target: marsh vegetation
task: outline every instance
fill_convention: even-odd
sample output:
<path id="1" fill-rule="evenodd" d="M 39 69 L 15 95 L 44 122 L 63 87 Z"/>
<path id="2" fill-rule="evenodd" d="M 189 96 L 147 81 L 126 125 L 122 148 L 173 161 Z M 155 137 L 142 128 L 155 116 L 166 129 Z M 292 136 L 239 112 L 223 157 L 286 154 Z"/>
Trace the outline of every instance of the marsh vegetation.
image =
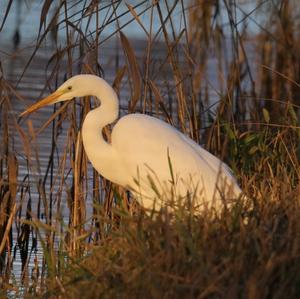
<path id="1" fill-rule="evenodd" d="M 1 283 L 0 297 L 57 298 L 300 298 L 300 238 L 299 173 L 300 137 L 299 118 L 300 92 L 299 6 L 297 1 L 274 0 L 242 1 L 167 0 L 151 1 L 43 1 L 37 10 L 39 23 L 30 25 L 36 32 L 34 39 L 22 39 L 22 17 L 17 19 L 16 28 L 10 31 L 9 15 L 17 13 L 16 1 L 7 0 L 1 4 L 3 8 L 0 23 L 0 33 L 12 32 L 13 42 L 0 44 L 0 63 L 0 256 Z M 205 210 L 198 213 L 188 198 L 175 206 L 172 213 L 166 211 L 147 213 L 121 188 L 100 177 L 89 164 L 82 145 L 80 130 L 84 117 L 95 105 L 93 99 L 87 98 L 45 109 L 29 118 L 18 119 L 19 113 L 38 98 L 51 92 L 67 78 L 78 73 L 92 73 L 103 77 L 113 85 L 121 100 L 121 114 L 137 112 L 151 114 L 172 124 L 224 161 L 232 168 L 247 197 L 237 199 L 228 206 L 225 199 L 223 211 Z M 127 28 L 139 29 L 138 38 L 130 34 Z M 105 128 L 104 133 L 109 141 L 111 128 Z M 20 260 L 20 271 L 16 274 L 16 259 Z M 36 1 L 26 1 L 28 8 Z"/>

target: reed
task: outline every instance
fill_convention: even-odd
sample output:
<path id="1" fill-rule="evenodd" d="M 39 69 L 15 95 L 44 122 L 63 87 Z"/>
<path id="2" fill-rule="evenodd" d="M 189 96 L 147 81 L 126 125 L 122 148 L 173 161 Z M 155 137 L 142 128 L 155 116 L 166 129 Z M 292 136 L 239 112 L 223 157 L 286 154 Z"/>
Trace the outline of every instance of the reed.
<path id="1" fill-rule="evenodd" d="M 299 200 L 299 149 L 300 141 L 299 114 L 299 29 L 297 1 L 259 1 L 249 10 L 241 1 L 165 0 L 128 3 L 123 1 L 59 2 L 45 0 L 40 8 L 36 40 L 29 43 L 16 42 L 12 49 L 0 48 L 0 129 L 1 133 L 0 162 L 0 246 L 1 296 L 36 298 L 92 298 L 97 297 L 114 298 L 298 298 L 300 277 Z M 97 104 L 89 98 L 43 110 L 28 119 L 18 119 L 18 115 L 30 101 L 55 89 L 64 79 L 78 73 L 92 73 L 106 78 L 113 85 L 121 100 L 121 114 L 139 111 L 157 116 L 177 127 L 231 166 L 248 198 L 234 200 L 231 206 L 225 204 L 220 214 L 212 210 L 197 211 L 190 198 L 173 205 L 173 211 L 145 213 L 125 190 L 100 177 L 91 167 L 84 152 L 80 132 L 84 116 Z M 125 32 L 131 22 L 143 32 L 143 39 L 134 39 Z M 0 32 L 9 26 L 8 17 L 13 9 L 11 0 L 5 6 Z M 21 257 L 21 275 L 15 274 L 17 256 Z M 104 129 L 105 138 L 110 139 L 110 127 Z"/>

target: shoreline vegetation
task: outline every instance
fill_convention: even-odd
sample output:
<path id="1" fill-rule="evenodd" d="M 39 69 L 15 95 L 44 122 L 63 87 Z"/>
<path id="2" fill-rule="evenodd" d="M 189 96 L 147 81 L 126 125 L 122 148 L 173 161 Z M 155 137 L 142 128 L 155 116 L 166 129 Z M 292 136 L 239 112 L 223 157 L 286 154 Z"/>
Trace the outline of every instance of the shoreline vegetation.
<path id="1" fill-rule="evenodd" d="M 299 4 L 295 1 L 233 1 L 174 0 L 146 1 L 77 2 L 44 0 L 39 9 L 39 24 L 33 25 L 38 35 L 27 45 L 22 40 L 22 21 L 17 21 L 10 50 L 0 48 L 0 139 L 0 298 L 271 298 L 300 298 L 300 187 L 299 180 L 300 132 L 299 121 L 300 93 Z M 35 100 L 53 90 L 67 78 L 77 73 L 92 73 L 109 79 L 121 100 L 121 114 L 139 112 L 154 115 L 175 126 L 230 166 L 246 196 L 232 200 L 230 206 L 225 198 L 222 210 L 205 209 L 198 212 L 189 197 L 184 200 L 170 199 L 173 210 L 147 213 L 131 198 L 127 191 L 99 177 L 89 164 L 82 145 L 80 130 L 84 116 L 96 105 L 92 98 L 48 108 L 28 119 L 18 119 L 19 113 Z M 19 10 L 8 0 L 5 5 L 0 23 L 0 35 L 10 26 L 9 17 L 13 12 L 18 16 Z M 128 20 L 143 31 L 144 38 L 138 41 L 125 32 Z M 111 35 L 104 35 L 104 27 L 114 25 Z M 25 90 L 36 96 L 32 99 L 24 98 Z M 102 132 L 109 141 L 111 127 Z M 39 70 L 30 81 L 29 73 L 35 74 L 33 66 Z M 105 48 L 108 42 L 116 48 Z"/>

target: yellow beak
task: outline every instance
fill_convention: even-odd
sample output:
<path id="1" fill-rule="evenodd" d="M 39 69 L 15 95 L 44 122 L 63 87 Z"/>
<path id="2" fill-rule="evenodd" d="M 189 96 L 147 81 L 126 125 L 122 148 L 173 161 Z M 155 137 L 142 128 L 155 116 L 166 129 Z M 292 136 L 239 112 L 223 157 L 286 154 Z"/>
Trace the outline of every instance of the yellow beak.
<path id="1" fill-rule="evenodd" d="M 59 98 L 63 93 L 64 95 L 64 91 L 55 91 L 55 92 L 46 97 L 47 98 L 42 99 L 31 106 L 19 115 L 19 117 L 21 117 L 25 115 L 29 114 L 47 105 L 54 104 L 57 98 Z"/>

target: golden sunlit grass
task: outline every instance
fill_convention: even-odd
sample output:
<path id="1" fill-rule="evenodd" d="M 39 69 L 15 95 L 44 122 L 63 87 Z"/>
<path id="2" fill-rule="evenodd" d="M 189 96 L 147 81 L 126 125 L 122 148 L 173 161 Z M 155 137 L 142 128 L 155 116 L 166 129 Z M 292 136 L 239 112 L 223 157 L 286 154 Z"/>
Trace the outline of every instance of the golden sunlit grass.
<path id="1" fill-rule="evenodd" d="M 258 201 L 239 200 L 229 209 L 225 209 L 221 215 L 212 211 L 207 211 L 194 216 L 195 210 L 185 205 L 178 207 L 173 214 L 163 211 L 154 218 L 146 214 L 132 216 L 121 210 L 114 211 L 119 222 L 101 216 L 99 222 L 107 228 L 103 233 L 102 240 L 80 259 L 70 257 L 68 252 L 61 251 L 48 262 L 48 273 L 45 284 L 41 290 L 32 292 L 34 299 L 40 294 L 47 298 L 57 297 L 68 298 L 93 298 L 98 297 L 115 298 L 222 298 L 227 296 L 231 298 L 285 298 L 283 297 L 296 298 L 299 293 L 298 285 L 300 278 L 299 272 L 300 226 L 299 214 L 300 208 L 293 192 L 286 192 L 283 197 L 271 195 Z"/>
<path id="2" fill-rule="evenodd" d="M 185 0 L 172 1 L 141 1 L 135 5 L 126 4 L 126 12 L 145 33 L 145 41 L 131 40 L 122 30 L 119 0 L 105 5 L 93 0 L 74 13 L 71 2 L 62 0 L 50 15 L 51 1 L 44 1 L 41 12 L 39 36 L 32 52 L 16 81 L 25 82 L 28 70 L 42 52 L 48 38 L 52 39 L 52 47 L 47 55 L 44 91 L 52 90 L 67 77 L 79 73 L 90 73 L 107 76 L 113 73 L 111 82 L 122 100 L 121 106 L 126 113 L 138 111 L 155 115 L 174 125 L 219 157 L 231 166 L 247 196 L 236 200 L 221 211 L 205 210 L 198 213 L 189 200 L 181 202 L 172 212 L 145 213 L 124 190 L 100 178 L 88 163 L 79 133 L 84 117 L 95 103 L 87 99 L 69 105 L 55 106 L 53 113 L 43 111 L 44 120 L 36 125 L 37 119 L 17 120 L 16 107 L 21 111 L 26 107 L 18 87 L 11 83 L 5 70 L 0 80 L 1 151 L 0 156 L 0 267 L 2 276 L 0 296 L 24 296 L 28 298 L 245 298 L 298 298 L 300 294 L 300 265 L 299 148 L 300 144 L 299 111 L 299 26 L 297 16 L 299 9 L 296 1 L 258 1 L 250 15 L 243 14 L 243 7 L 237 2 L 192 0 L 188 6 Z M 22 278 L 14 280 L 14 251 L 21 253 Z M 109 61 L 104 60 L 103 47 L 114 38 L 118 39 L 118 51 L 110 50 Z M 102 25 L 107 27 L 110 22 L 115 24 L 115 31 L 109 36 L 101 35 Z M 107 6 L 111 8 L 104 22 L 97 13 Z M 57 35 L 59 29 L 65 31 L 67 42 L 61 42 Z M 258 31 L 252 33 L 245 27 L 251 22 L 256 24 Z M 144 9 L 151 24 L 146 28 L 142 18 Z M 37 244 L 43 255 L 40 262 L 34 253 Z M 154 26 L 154 15 L 159 24 L 159 41 Z M 218 85 L 211 81 L 210 72 L 214 72 Z M 104 133 L 109 141 L 111 128 L 105 128 Z M 237 28 L 238 13 L 244 18 Z M 46 146 L 40 141 L 46 136 Z M 180 20 L 180 30 L 176 29 Z"/>

